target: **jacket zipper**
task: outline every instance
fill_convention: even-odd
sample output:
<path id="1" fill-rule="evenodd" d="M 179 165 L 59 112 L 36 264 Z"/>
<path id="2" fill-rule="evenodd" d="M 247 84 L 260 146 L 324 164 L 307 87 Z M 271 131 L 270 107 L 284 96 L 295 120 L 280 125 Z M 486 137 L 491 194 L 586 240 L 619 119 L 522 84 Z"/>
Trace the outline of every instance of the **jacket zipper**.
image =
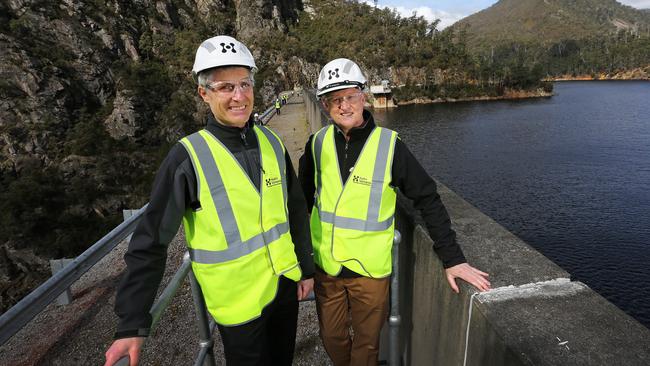
<path id="1" fill-rule="evenodd" d="M 250 153 L 248 149 L 248 144 L 246 138 L 246 130 L 242 130 L 240 133 L 240 138 L 242 143 L 244 147 L 244 158 L 247 172 L 253 172 L 253 167 L 251 162 Z M 259 193 L 261 193 L 261 186 L 262 182 L 260 182 L 260 186 L 258 190 Z M 261 162 L 260 160 L 260 164 L 261 166 Z"/>
<path id="2" fill-rule="evenodd" d="M 344 170 L 347 169 L 347 164 L 348 152 L 348 148 L 349 144 L 348 140 L 346 140 L 344 150 L 344 157 L 343 168 Z M 342 171 L 341 173 L 343 173 Z"/>

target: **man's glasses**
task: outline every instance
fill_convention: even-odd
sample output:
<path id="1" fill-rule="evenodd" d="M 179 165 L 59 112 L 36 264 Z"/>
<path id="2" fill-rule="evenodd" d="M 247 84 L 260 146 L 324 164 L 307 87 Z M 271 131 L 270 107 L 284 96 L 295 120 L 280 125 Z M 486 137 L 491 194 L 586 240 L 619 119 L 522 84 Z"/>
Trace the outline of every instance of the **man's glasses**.
<path id="1" fill-rule="evenodd" d="M 205 87 L 210 90 L 220 95 L 226 96 L 234 94 L 236 89 L 239 88 L 242 93 L 247 93 L 253 90 L 254 82 L 251 78 L 245 78 L 238 81 L 226 80 L 220 81 L 216 81 L 206 85 Z"/>
<path id="2" fill-rule="evenodd" d="M 354 104 L 360 101 L 363 95 L 362 91 L 352 94 L 334 98 L 325 98 L 325 101 L 328 105 L 337 107 L 341 106 L 343 102 L 345 102 L 349 104 Z"/>

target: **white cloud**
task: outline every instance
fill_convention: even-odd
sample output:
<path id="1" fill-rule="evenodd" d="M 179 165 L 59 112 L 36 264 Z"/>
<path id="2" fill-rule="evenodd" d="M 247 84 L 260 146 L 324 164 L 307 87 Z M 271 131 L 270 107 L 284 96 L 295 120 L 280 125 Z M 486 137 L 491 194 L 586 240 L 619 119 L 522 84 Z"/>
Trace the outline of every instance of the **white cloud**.
<path id="1" fill-rule="evenodd" d="M 641 9 L 649 9 L 650 7 L 650 0 L 618 0 L 620 3 Z"/>
<path id="2" fill-rule="evenodd" d="M 393 9 L 403 17 L 411 17 L 415 12 L 418 16 L 422 16 L 427 20 L 432 22 L 440 18 L 440 22 L 437 28 L 441 30 L 453 24 L 464 17 L 471 15 L 471 13 L 450 12 L 448 11 L 436 9 L 426 6 L 409 7 L 377 4 L 379 8 L 388 8 Z M 650 0 L 616 0 L 621 3 L 627 5 L 640 9 L 650 9 Z M 374 2 L 371 0 L 361 0 L 371 6 L 374 6 Z M 491 2 L 496 2 L 496 0 L 492 0 Z"/>
<path id="3" fill-rule="evenodd" d="M 449 26 L 466 16 L 465 14 L 451 13 L 445 11 L 432 9 L 432 8 L 424 6 L 414 8 L 394 7 L 394 9 L 403 16 L 408 17 L 412 16 L 415 12 L 419 16 L 423 17 L 427 20 L 431 22 L 435 21 L 436 19 L 440 19 L 440 22 L 437 28 L 440 30 L 445 28 Z"/>
<path id="4" fill-rule="evenodd" d="M 378 5 L 378 8 L 386 8 L 393 9 L 403 17 L 410 17 L 415 13 L 419 16 L 424 17 L 427 21 L 432 22 L 440 18 L 440 22 L 436 29 L 441 30 L 451 25 L 469 14 L 451 13 L 446 11 L 434 9 L 426 6 L 422 6 L 410 8 L 404 7 L 402 6 Z M 374 6 L 374 2 L 367 0 L 363 0 L 369 5 Z"/>

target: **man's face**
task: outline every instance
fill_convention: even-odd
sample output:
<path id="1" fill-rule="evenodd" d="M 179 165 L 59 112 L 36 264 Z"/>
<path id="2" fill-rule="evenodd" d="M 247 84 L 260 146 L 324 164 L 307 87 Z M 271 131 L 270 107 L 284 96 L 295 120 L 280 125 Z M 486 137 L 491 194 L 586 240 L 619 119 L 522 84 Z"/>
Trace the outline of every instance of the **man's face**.
<path id="1" fill-rule="evenodd" d="M 253 88 L 250 71 L 244 67 L 235 66 L 221 68 L 214 70 L 210 76 L 207 87 L 199 86 L 198 89 L 199 93 L 205 102 L 209 104 L 211 110 L 215 118 L 224 125 L 241 128 L 245 126 L 252 112 L 254 100 Z"/>
<path id="2" fill-rule="evenodd" d="M 361 126 L 364 122 L 363 117 L 363 110 L 365 99 L 365 95 L 356 87 L 339 90 L 329 93 L 323 98 L 323 104 L 333 120 L 346 135 L 352 128 Z"/>

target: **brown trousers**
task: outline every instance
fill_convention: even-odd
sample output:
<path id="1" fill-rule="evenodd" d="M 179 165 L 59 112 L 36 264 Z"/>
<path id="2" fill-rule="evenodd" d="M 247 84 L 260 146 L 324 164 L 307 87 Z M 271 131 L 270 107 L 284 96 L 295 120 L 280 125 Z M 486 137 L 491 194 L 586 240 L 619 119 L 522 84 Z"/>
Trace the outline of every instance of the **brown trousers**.
<path id="1" fill-rule="evenodd" d="M 387 318 L 388 308 L 388 292 L 390 278 L 374 279 L 365 277 L 353 278 L 338 278 L 330 276 L 317 269 L 314 288 L 321 336 L 325 349 L 335 366 L 376 366 L 378 362 L 378 352 L 380 331 Z M 349 334 L 351 325 L 353 334 Z"/>

